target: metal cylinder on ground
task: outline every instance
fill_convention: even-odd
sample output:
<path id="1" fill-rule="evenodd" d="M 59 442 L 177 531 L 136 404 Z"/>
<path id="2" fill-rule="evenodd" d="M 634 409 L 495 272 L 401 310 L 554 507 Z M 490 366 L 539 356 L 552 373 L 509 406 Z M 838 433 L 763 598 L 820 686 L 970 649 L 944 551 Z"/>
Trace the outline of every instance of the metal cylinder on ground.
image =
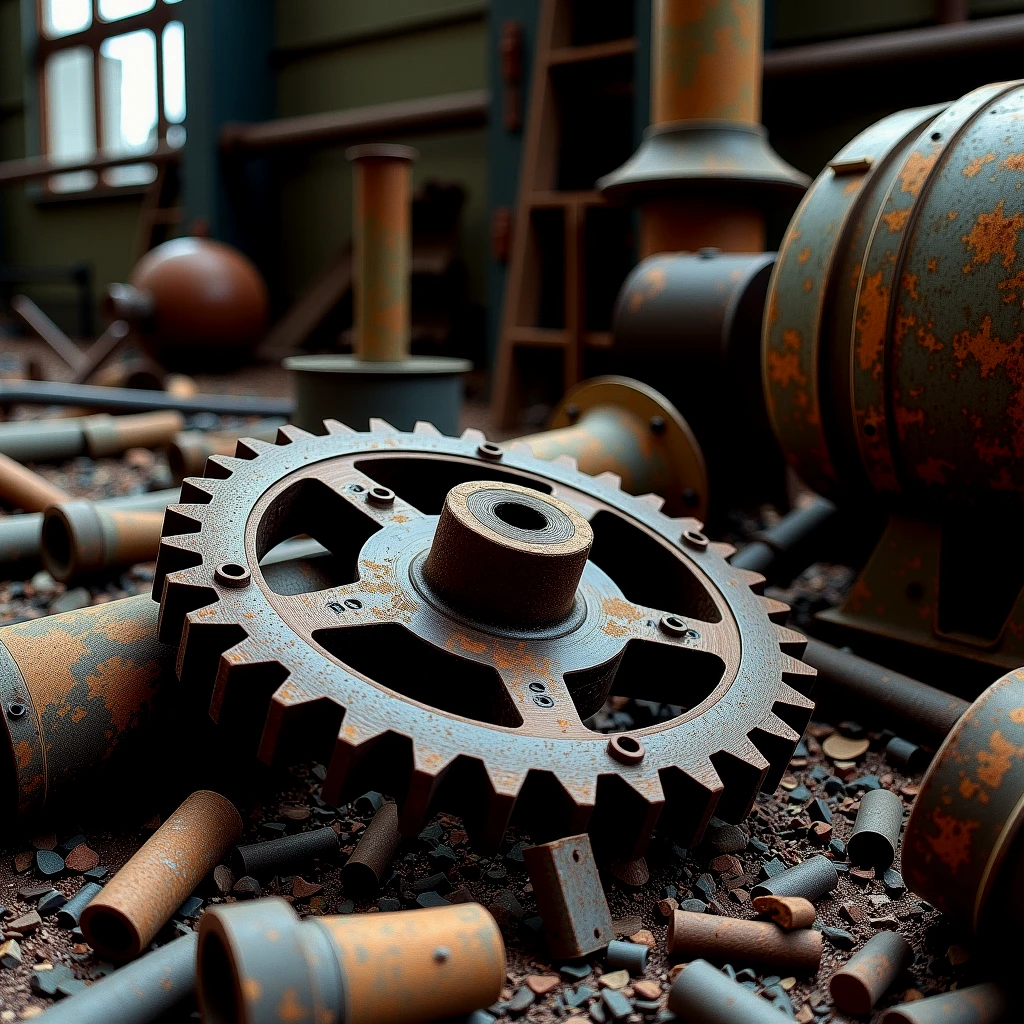
<path id="1" fill-rule="evenodd" d="M 37 811 L 56 793 L 110 756 L 130 732 L 150 721 L 163 681 L 174 679 L 174 651 L 157 640 L 159 605 L 146 594 L 0 628 L 0 702 L 3 708 L 0 756 L 5 788 L 0 797 L 3 821 Z"/>
<path id="2" fill-rule="evenodd" d="M 767 914 L 778 925 L 787 931 L 812 926 L 816 918 L 816 909 L 811 901 L 803 897 L 789 896 L 760 895 L 753 898 L 752 904 L 757 914 Z"/>
<path id="3" fill-rule="evenodd" d="M 193 430 L 177 432 L 167 443 L 168 464 L 175 482 L 179 484 L 187 476 L 201 476 L 210 455 L 234 455 L 238 437 L 243 436 L 269 441 L 275 440 L 278 427 L 283 424 L 283 420 L 266 420 L 243 427 L 234 432 Z"/>
<path id="4" fill-rule="evenodd" d="M 81 913 L 91 900 L 102 891 L 102 886 L 94 882 L 85 882 L 76 894 L 67 901 L 58 911 L 56 917 L 59 926 L 65 928 L 76 928 L 79 923 Z"/>
<path id="5" fill-rule="evenodd" d="M 53 1005 L 37 1018 L 47 1024 L 148 1024 L 159 1020 L 194 993 L 197 935 L 192 933 L 180 937 L 91 984 L 82 991 Z"/>
<path id="6" fill-rule="evenodd" d="M 727 976 L 703 959 L 696 959 L 684 966 L 668 993 L 668 1009 L 687 1024 L 778 1024 L 779 1012 L 772 1003 Z"/>
<path id="7" fill-rule="evenodd" d="M 247 876 L 266 879 L 280 873 L 288 873 L 294 869 L 315 859 L 335 857 L 339 850 L 339 839 L 333 829 L 327 826 L 309 831 L 264 842 L 239 846 L 234 851 L 233 859 L 238 877 Z"/>
<path id="8" fill-rule="evenodd" d="M 5 455 L 0 455 L 0 498 L 13 508 L 29 512 L 40 512 L 48 505 L 65 500 L 70 497 L 64 490 L 31 470 Z"/>
<path id="9" fill-rule="evenodd" d="M 112 509 L 84 499 L 72 499 L 48 506 L 43 514 L 41 555 L 44 567 L 58 581 L 71 584 L 119 571 L 137 563 L 154 560 L 158 549 L 164 517 L 164 511 Z"/>
<path id="10" fill-rule="evenodd" d="M 648 947 L 641 943 L 637 943 L 614 940 L 608 944 L 605 956 L 607 968 L 612 971 L 623 969 L 627 970 L 631 975 L 642 975 L 647 968 L 648 954 Z"/>
<path id="11" fill-rule="evenodd" d="M 868 1015 L 875 1004 L 914 960 L 912 947 L 898 932 L 882 931 L 872 936 L 860 951 L 833 974 L 829 982 L 829 991 L 834 1003 L 843 1013 L 853 1015 Z"/>
<path id="12" fill-rule="evenodd" d="M 733 565 L 765 575 L 769 583 L 775 582 L 783 573 L 800 571 L 815 559 L 813 553 L 836 520 L 838 510 L 832 502 L 822 498 L 815 498 L 808 504 L 791 510 L 767 528 L 754 534 L 749 542 L 731 560 Z"/>
<path id="13" fill-rule="evenodd" d="M 419 1024 L 473 1012 L 497 1001 L 505 979 L 505 952 L 500 930 L 485 909 L 474 903 L 394 913 L 349 915 L 301 920 L 284 900 L 272 899 L 209 909 L 201 918 L 197 971 L 198 999 L 205 1024 L 278 1024 L 287 1012 L 289 1020 L 315 1020 L 324 1024 Z"/>
<path id="14" fill-rule="evenodd" d="M 377 811 L 342 869 L 341 878 L 347 893 L 363 899 L 371 898 L 377 891 L 381 882 L 387 874 L 401 838 L 398 823 L 399 818 L 397 804 L 388 801 Z"/>
<path id="15" fill-rule="evenodd" d="M 1011 1009 L 1014 1005 L 1004 987 L 993 983 L 984 983 L 898 1005 L 884 1012 L 879 1024 L 1001 1024 L 1011 1019 Z"/>
<path id="16" fill-rule="evenodd" d="M 83 911 L 81 926 L 88 942 L 100 955 L 116 961 L 125 961 L 138 956 L 195 887 L 237 841 L 242 832 L 242 821 L 233 804 L 221 795 L 206 789 L 191 794 L 167 819 Z"/>
<path id="17" fill-rule="evenodd" d="M 184 420 L 180 413 L 171 409 L 116 417 L 106 414 L 58 419 L 17 421 L 0 424 L 0 453 L 21 462 L 62 461 L 84 455 L 95 458 L 118 455 L 133 447 L 154 448 L 166 444 L 183 429 Z"/>
<path id="18" fill-rule="evenodd" d="M 770 922 L 721 917 L 716 915 L 676 910 L 670 918 L 666 949 L 672 957 L 685 960 L 703 956 L 717 962 L 764 964 L 801 971 L 817 971 L 822 954 L 822 935 L 814 929 L 801 929 L 788 932 Z"/>
<path id="19" fill-rule="evenodd" d="M 836 888 L 838 884 L 838 875 L 832 861 L 819 854 L 811 857 L 806 860 L 760 882 L 751 889 L 751 897 L 770 896 L 799 896 L 812 902 Z"/>
<path id="20" fill-rule="evenodd" d="M 882 871 L 894 862 L 903 822 L 903 802 L 897 794 L 883 788 L 865 792 L 862 797 L 852 833 L 847 841 L 847 852 L 851 863 L 860 866 L 870 866 Z"/>

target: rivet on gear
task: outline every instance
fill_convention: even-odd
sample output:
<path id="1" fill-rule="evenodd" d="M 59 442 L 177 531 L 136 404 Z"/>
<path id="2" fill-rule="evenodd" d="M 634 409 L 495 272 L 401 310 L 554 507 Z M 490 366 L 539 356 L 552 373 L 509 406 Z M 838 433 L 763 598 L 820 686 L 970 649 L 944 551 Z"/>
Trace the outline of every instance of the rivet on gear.
<path id="1" fill-rule="evenodd" d="M 287 426 L 280 445 L 243 438 L 235 458 L 212 456 L 209 477 L 188 479 L 161 544 L 154 593 L 162 603 L 161 637 L 181 646 L 180 670 L 209 693 L 211 714 L 269 764 L 317 759 L 328 765 L 323 798 L 332 803 L 372 787 L 398 799 L 403 832 L 418 831 L 437 809 L 461 815 L 478 849 L 495 849 L 513 815 L 536 841 L 589 831 L 603 856 L 639 856 L 656 824 L 688 844 L 698 839 L 710 817 L 741 821 L 759 789 L 775 789 L 810 713 L 813 670 L 798 661 L 805 640 L 771 621 L 778 608 L 752 591 L 762 577 L 728 565 L 729 545 L 708 544 L 696 519 L 670 519 L 650 498 L 638 499 L 579 472 L 569 458 L 546 463 L 520 447 L 502 452 L 501 466 L 481 464 L 479 434 L 446 438 L 427 425 L 405 435 L 384 424 L 365 434 L 330 423 L 324 437 Z M 249 587 L 211 586 L 217 566 L 256 565 L 273 546 L 302 533 L 329 550 L 330 586 L 318 569 L 307 593 L 276 593 L 257 567 Z M 612 694 L 666 704 L 669 716 L 651 725 L 608 736 L 590 723 Z M 697 560 L 678 541 L 685 531 L 705 541 Z M 378 487 L 396 495 L 386 507 L 366 500 Z M 669 618 L 679 634 L 660 627 Z"/>

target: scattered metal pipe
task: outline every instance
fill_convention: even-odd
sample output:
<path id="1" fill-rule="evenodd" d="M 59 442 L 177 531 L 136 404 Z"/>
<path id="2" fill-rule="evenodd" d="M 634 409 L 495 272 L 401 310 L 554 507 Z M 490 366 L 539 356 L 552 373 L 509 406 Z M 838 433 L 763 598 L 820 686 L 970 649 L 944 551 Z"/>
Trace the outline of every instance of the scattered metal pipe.
<path id="1" fill-rule="evenodd" d="M 833 502 L 817 497 L 811 504 L 791 510 L 769 527 L 753 535 L 752 540 L 730 560 L 734 566 L 762 573 L 772 583 L 785 569 L 803 568 L 809 560 L 809 553 L 818 547 L 822 536 L 834 524 L 838 511 Z"/>
<path id="2" fill-rule="evenodd" d="M 812 926 L 816 918 L 816 908 L 807 898 L 794 896 L 761 895 L 753 898 L 752 903 L 755 911 L 759 914 L 768 914 L 777 925 L 788 931 Z"/>
<path id="3" fill-rule="evenodd" d="M 110 756 L 129 733 L 150 720 L 163 680 L 174 679 L 174 650 L 160 643 L 157 637 L 158 604 L 146 594 L 0 628 L 0 701 L 3 711 L 0 728 L 0 766 L 5 766 L 0 781 L 0 821 L 40 810 L 54 794 Z"/>
<path id="4" fill-rule="evenodd" d="M 0 381 L 0 405 L 25 404 L 48 405 L 70 405 L 88 408 L 136 412 L 171 409 L 184 413 L 210 412 L 214 414 L 271 417 L 290 417 L 293 410 L 293 400 L 245 395 L 207 395 L 199 394 L 189 397 L 180 397 L 160 391 L 136 389 L 106 388 L 89 385 L 63 384 L 45 381 Z"/>
<path id="5" fill-rule="evenodd" d="M 341 879 L 346 891 L 363 901 L 375 895 L 390 866 L 400 840 L 397 803 L 387 802 L 377 811 L 342 870 Z"/>
<path id="6" fill-rule="evenodd" d="M 207 459 L 212 455 L 234 455 L 239 436 L 250 437 L 271 442 L 275 440 L 278 427 L 285 422 L 281 419 L 271 419 L 247 426 L 236 432 L 199 431 L 195 430 L 176 433 L 167 446 L 168 463 L 174 480 L 179 484 L 185 477 L 202 475 Z"/>
<path id="7" fill-rule="evenodd" d="M 70 495 L 65 491 L 38 474 L 5 455 L 0 455 L 0 498 L 14 508 L 30 512 L 39 512 L 48 505 L 69 499 Z"/>
<path id="8" fill-rule="evenodd" d="M 812 902 L 836 888 L 838 884 L 838 875 L 832 861 L 819 854 L 764 880 L 751 889 L 751 897 L 770 896 L 800 896 Z"/>
<path id="9" fill-rule="evenodd" d="M 883 1014 L 880 1024 L 997 1024 L 1010 1018 L 1009 1014 L 1011 1003 L 1004 988 L 994 983 L 983 983 L 892 1007 Z"/>
<path id="10" fill-rule="evenodd" d="M 60 927 L 71 929 L 78 927 L 82 911 L 91 901 L 97 895 L 102 891 L 102 886 L 94 882 L 85 882 L 76 894 L 59 909 L 56 916 L 57 922 Z"/>
<path id="11" fill-rule="evenodd" d="M 857 1016 L 868 1015 L 876 1003 L 897 979 L 913 962 L 914 956 L 911 946 L 898 932 L 882 931 L 872 936 L 864 946 L 845 964 L 833 974 L 829 982 L 829 991 L 835 1005 L 845 1014 Z"/>
<path id="12" fill-rule="evenodd" d="M 199 936 L 192 932 L 171 942 L 104 977 L 77 994 L 53 1005 L 36 1019 L 49 1024 L 144 1024 L 165 1019 L 165 1015 L 194 992 L 195 980 L 196 950 Z"/>
<path id="13" fill-rule="evenodd" d="M 687 1024 L 779 1024 L 779 1012 L 773 1004 L 727 976 L 703 959 L 695 959 L 684 967 L 671 987 L 668 997 L 668 1009 Z"/>
<path id="14" fill-rule="evenodd" d="M 637 943 L 614 940 L 608 944 L 605 956 L 605 960 L 608 970 L 626 969 L 631 975 L 642 975 L 647 968 L 648 956 L 648 947 L 641 943 Z"/>
<path id="15" fill-rule="evenodd" d="M 802 660 L 817 669 L 820 682 L 819 693 L 831 701 L 841 697 L 845 709 L 855 714 L 863 722 L 875 717 L 898 734 L 935 748 L 968 710 L 968 702 L 848 652 L 809 637 Z"/>
<path id="16" fill-rule="evenodd" d="M 288 873 L 305 863 L 318 858 L 334 858 L 339 852 L 339 842 L 337 834 L 329 826 L 306 832 L 258 843 L 236 847 L 233 858 L 237 875 L 266 879 L 281 873 Z"/>
<path id="17" fill-rule="evenodd" d="M 822 934 L 814 929 L 801 929 L 788 932 L 769 922 L 722 917 L 717 915 L 676 910 L 670 918 L 666 949 L 672 957 L 684 960 L 705 957 L 716 962 L 746 962 L 812 972 L 818 969 L 822 953 Z"/>
<path id="18" fill-rule="evenodd" d="M 893 863 L 903 824 L 903 802 L 897 794 L 884 788 L 865 792 L 861 799 L 853 830 L 847 842 L 847 852 L 852 863 L 861 866 L 870 866 L 882 871 Z"/>
<path id="19" fill-rule="evenodd" d="M 201 1015 L 206 1024 L 279 1024 L 283 1019 L 331 1024 L 418 1024 L 467 1014 L 496 1002 L 505 981 L 505 950 L 500 931 L 487 910 L 475 903 L 384 914 L 343 915 L 302 921 L 288 903 L 277 898 L 209 908 L 200 920 L 197 984 Z M 270 931 L 277 935 L 273 943 L 266 940 Z"/>
<path id="20" fill-rule="evenodd" d="M 133 447 L 154 448 L 167 444 L 183 429 L 184 420 L 180 413 L 168 410 L 115 417 L 108 414 L 56 419 L 15 421 L 0 424 L 0 453 L 20 462 L 62 461 L 85 455 L 94 459 L 118 455 Z"/>
<path id="21" fill-rule="evenodd" d="M 84 910 L 81 917 L 81 927 L 89 944 L 102 956 L 118 962 L 136 958 L 202 879 L 241 836 L 243 823 L 233 804 L 221 795 L 208 790 L 200 790 L 191 794 L 116 874 Z"/>

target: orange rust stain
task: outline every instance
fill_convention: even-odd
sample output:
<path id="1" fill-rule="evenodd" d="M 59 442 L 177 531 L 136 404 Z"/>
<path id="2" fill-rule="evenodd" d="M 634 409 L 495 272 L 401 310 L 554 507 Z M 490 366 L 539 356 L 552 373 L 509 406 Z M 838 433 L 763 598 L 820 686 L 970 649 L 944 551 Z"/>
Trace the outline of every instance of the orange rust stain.
<path id="1" fill-rule="evenodd" d="M 1017 241 L 1019 232 L 1024 226 L 1024 214 L 1017 212 L 1008 217 L 1004 215 L 1005 200 L 1000 199 L 991 213 L 980 213 L 971 231 L 961 237 L 961 241 L 974 253 L 971 261 L 963 267 L 963 272 L 968 273 L 976 266 L 989 264 L 994 256 L 1002 256 L 1002 265 L 1008 269 L 1017 257 Z"/>
<path id="2" fill-rule="evenodd" d="M 791 328 L 783 331 L 783 343 L 786 349 L 797 352 L 802 348 L 802 338 L 799 331 Z"/>
<path id="3" fill-rule="evenodd" d="M 926 387 L 922 386 L 918 388 L 912 388 L 908 390 L 908 393 L 911 398 L 918 398 L 925 392 L 925 388 Z"/>
<path id="4" fill-rule="evenodd" d="M 918 274 L 903 273 L 901 280 L 901 288 L 908 293 L 912 299 L 919 300 L 919 295 L 917 289 Z"/>
<path id="5" fill-rule="evenodd" d="M 620 638 L 629 635 L 629 629 L 621 624 L 614 622 L 607 622 L 602 628 L 604 632 L 608 635 L 616 638 Z"/>
<path id="6" fill-rule="evenodd" d="M 614 618 L 620 618 L 630 620 L 634 620 L 642 616 L 642 612 L 635 606 L 621 598 L 606 598 L 602 603 L 602 608 L 605 614 Z"/>
<path id="7" fill-rule="evenodd" d="M 949 211 L 947 214 L 947 220 L 951 221 L 955 220 L 958 216 L 958 211 Z"/>
<path id="8" fill-rule="evenodd" d="M 1024 171 L 1024 152 L 1018 154 L 1010 153 L 999 163 L 999 169 L 1019 171 Z"/>
<path id="9" fill-rule="evenodd" d="M 933 273 L 937 271 L 938 267 L 938 257 L 934 257 L 928 260 L 927 267 L 928 273 Z"/>
<path id="10" fill-rule="evenodd" d="M 1016 724 L 1024 725 L 1024 707 L 1018 707 L 1009 712 L 1008 717 Z"/>
<path id="11" fill-rule="evenodd" d="M 258 1001 L 262 996 L 262 987 L 259 981 L 254 978 L 247 978 L 242 981 L 243 996 L 247 1001 Z"/>
<path id="12" fill-rule="evenodd" d="M 641 281 L 640 286 L 633 290 L 629 299 L 629 310 L 634 313 L 639 312 L 645 302 L 656 297 L 666 288 L 667 278 L 664 268 L 655 266 L 646 271 Z"/>
<path id="13" fill-rule="evenodd" d="M 285 990 L 277 1007 L 277 1015 L 282 1024 L 298 1024 L 309 1019 L 309 1010 L 300 1003 L 295 989 L 290 987 Z"/>
<path id="14" fill-rule="evenodd" d="M 916 325 L 916 316 L 913 314 L 907 314 L 903 312 L 902 307 L 900 307 L 895 318 L 894 333 L 894 340 L 898 345 L 903 341 L 910 327 Z"/>
<path id="15" fill-rule="evenodd" d="M 788 388 L 793 381 L 800 385 L 806 385 L 807 378 L 800 368 L 799 356 L 795 353 L 780 353 L 770 350 L 767 354 L 767 366 L 769 378 L 781 388 Z"/>
<path id="16" fill-rule="evenodd" d="M 970 849 L 973 833 L 980 827 L 980 822 L 976 820 L 962 821 L 935 808 L 932 813 L 932 819 L 938 830 L 938 834 L 928 839 L 933 851 L 950 869 L 954 873 L 963 865 L 970 862 Z"/>
<path id="17" fill-rule="evenodd" d="M 994 730 L 990 737 L 988 750 L 980 750 L 977 756 L 979 767 L 977 771 L 978 779 L 991 789 L 999 788 L 1007 772 L 1011 769 L 1013 759 L 1024 757 L 1024 747 L 1018 747 L 1003 736 L 1000 730 Z"/>
<path id="18" fill-rule="evenodd" d="M 894 210 L 882 215 L 882 219 L 891 233 L 897 233 L 902 231 L 905 227 L 908 221 L 910 213 L 910 208 Z"/>
<path id="19" fill-rule="evenodd" d="M 917 339 L 920 346 L 930 352 L 935 353 L 940 351 L 944 348 L 944 344 L 937 339 L 931 329 L 934 325 L 934 320 L 930 319 L 928 324 L 919 328 L 917 332 Z"/>
<path id="20" fill-rule="evenodd" d="M 392 516 L 392 523 L 402 524 L 406 523 L 410 521 L 410 517 L 403 514 L 396 514 Z"/>
<path id="21" fill-rule="evenodd" d="M 991 152 L 981 157 L 975 157 L 964 167 L 962 172 L 965 177 L 972 178 L 979 173 L 984 165 L 995 161 L 995 152 Z"/>
<path id="22" fill-rule="evenodd" d="M 33 747 L 28 741 L 22 740 L 17 743 L 15 747 L 15 756 L 19 769 L 25 769 L 31 765 L 33 758 Z"/>
<path id="23" fill-rule="evenodd" d="M 854 178 L 848 181 L 843 190 L 843 195 L 849 195 L 858 191 L 862 183 L 862 178 Z"/>
<path id="24" fill-rule="evenodd" d="M 87 713 L 86 709 L 82 707 L 77 707 L 71 714 L 71 719 L 76 724 L 86 717 Z"/>
<path id="25" fill-rule="evenodd" d="M 956 469 L 955 465 L 945 460 L 934 457 L 929 457 L 914 468 L 920 479 L 926 483 L 940 486 L 946 483 L 945 471 Z"/>
<path id="26" fill-rule="evenodd" d="M 481 655 L 487 652 L 487 643 L 476 641 L 469 637 L 459 634 L 456 638 L 462 649 L 470 653 Z"/>
<path id="27" fill-rule="evenodd" d="M 865 278 L 861 291 L 857 322 L 857 355 L 859 368 L 863 371 L 870 371 L 874 379 L 880 380 L 882 371 L 882 355 L 889 298 L 889 288 L 882 283 L 883 273 L 879 271 Z"/>
<path id="28" fill-rule="evenodd" d="M 1018 271 L 1017 273 L 997 284 L 997 288 L 1006 291 L 1002 301 L 1007 304 L 1016 302 L 1018 298 L 1018 289 L 1024 289 L 1024 271 Z"/>
<path id="29" fill-rule="evenodd" d="M 894 408 L 894 416 L 900 440 L 905 439 L 908 427 L 913 426 L 923 426 L 925 422 L 925 412 L 922 408 L 912 411 L 897 404 Z"/>
<path id="30" fill-rule="evenodd" d="M 768 322 L 769 328 L 779 321 L 780 314 L 778 303 L 778 295 L 777 291 L 773 289 L 769 302 L 768 315 Z"/>
<path id="31" fill-rule="evenodd" d="M 805 292 L 810 292 L 813 287 L 813 278 L 808 278 L 804 281 L 803 288 Z"/>
<path id="32" fill-rule="evenodd" d="M 911 154 L 900 174 L 901 192 L 915 196 L 918 195 L 929 173 L 935 165 L 938 155 L 938 150 L 934 149 L 931 153 L 926 155 L 916 151 Z"/>
<path id="33" fill-rule="evenodd" d="M 811 255 L 811 247 L 806 247 L 797 254 L 797 259 L 800 264 L 806 263 L 809 259 Z"/>
<path id="34" fill-rule="evenodd" d="M 956 334 L 953 339 L 953 352 L 959 367 L 963 368 L 968 358 L 972 358 L 977 361 L 981 378 L 988 378 L 999 368 L 1003 368 L 1011 378 L 1019 382 L 1024 375 L 1024 367 L 1022 363 L 1022 335 L 1009 344 L 992 335 L 992 319 L 986 314 L 977 333 L 971 334 L 969 330 Z"/>
<path id="35" fill-rule="evenodd" d="M 1012 454 L 1012 450 L 994 439 L 987 439 L 979 437 L 975 439 L 973 446 L 979 460 L 991 466 L 998 460 L 1009 458 Z"/>

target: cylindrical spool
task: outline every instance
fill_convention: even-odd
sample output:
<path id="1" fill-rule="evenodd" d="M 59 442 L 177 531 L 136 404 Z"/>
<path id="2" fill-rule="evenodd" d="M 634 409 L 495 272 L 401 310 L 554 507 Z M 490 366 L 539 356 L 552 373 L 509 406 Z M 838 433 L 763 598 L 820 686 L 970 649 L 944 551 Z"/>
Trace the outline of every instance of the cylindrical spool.
<path id="1" fill-rule="evenodd" d="M 820 962 L 822 950 L 822 933 L 812 929 L 804 929 L 788 932 L 769 922 L 721 917 L 716 915 L 677 910 L 670 919 L 666 950 L 674 957 L 685 960 L 703 956 L 713 961 L 730 962 L 745 962 L 782 967 L 803 971 L 816 971 Z"/>
<path id="2" fill-rule="evenodd" d="M 144 1024 L 165 1019 L 165 1015 L 192 994 L 195 983 L 197 934 L 191 933 L 181 937 L 102 978 L 77 994 L 54 1005 L 38 1018 L 46 1024 Z"/>
<path id="3" fill-rule="evenodd" d="M 948 733 L 967 711 L 968 702 L 848 652 L 809 638 L 802 660 L 817 669 L 820 681 L 819 692 L 835 710 L 882 723 L 900 734 L 934 748 L 939 746 Z"/>
<path id="4" fill-rule="evenodd" d="M 7 456 L 0 454 L 0 498 L 14 508 L 29 512 L 40 512 L 49 505 L 66 500 L 70 497 L 65 491 Z"/>
<path id="5" fill-rule="evenodd" d="M 773 1004 L 727 976 L 703 959 L 696 959 L 684 967 L 671 987 L 668 997 L 668 1008 L 687 1024 L 779 1024 L 779 1012 Z"/>
<path id="6" fill-rule="evenodd" d="M 43 518 L 41 556 L 45 568 L 56 580 L 70 584 L 120 570 L 137 563 L 155 560 L 158 551 L 164 518 L 163 511 L 143 511 L 111 509 L 84 499 L 73 499 L 46 507 Z"/>
<path id="7" fill-rule="evenodd" d="M 865 792 L 861 799 L 853 830 L 847 842 L 847 851 L 850 860 L 854 865 L 875 867 L 880 870 L 888 867 L 893 863 L 903 823 L 903 803 L 901 797 L 889 790 L 883 788 Z"/>
<path id="8" fill-rule="evenodd" d="M 280 873 L 286 873 L 303 864 L 318 858 L 330 858 L 336 856 L 339 850 L 338 836 L 331 827 L 322 827 L 311 831 L 282 837 L 264 842 L 236 847 L 233 857 L 237 875 L 242 876 L 246 875 L 266 879 Z"/>
<path id="9" fill-rule="evenodd" d="M 242 821 L 235 807 L 221 795 L 207 790 L 199 790 L 189 796 L 113 878 L 82 913 L 81 926 L 88 942 L 100 955 L 116 961 L 131 959 L 139 955 L 199 882 L 237 841 L 242 832 Z"/>
<path id="10" fill-rule="evenodd" d="M 606 963 L 609 970 L 627 969 L 631 975 L 640 975 L 646 970 L 648 957 L 648 947 L 641 943 L 627 942 L 613 939 L 608 945 L 605 956 Z"/>
<path id="11" fill-rule="evenodd" d="M 328 1024 L 419 1024 L 471 1012 L 494 1003 L 500 994 L 505 974 L 505 951 L 499 928 L 484 908 L 474 903 L 386 914 L 347 915 L 301 921 L 285 901 L 273 898 L 252 903 L 212 908 L 201 917 L 198 959 L 198 997 L 205 1024 L 280 1024 L 283 1006 L 292 1014 L 290 1019 L 316 1021 Z M 270 931 L 276 935 L 273 943 L 266 940 Z"/>
<path id="12" fill-rule="evenodd" d="M 593 532 L 588 522 L 572 505 L 522 486 L 498 482 L 472 481 L 455 486 L 447 495 L 428 555 L 421 569 L 426 583 L 445 601 L 481 621 L 539 628 L 565 619 L 574 607 L 577 588 L 593 542 Z"/>
<path id="13" fill-rule="evenodd" d="M 993 983 L 985 983 L 895 1006 L 883 1014 L 880 1024 L 998 1024 L 1008 1020 L 1011 1003 L 1004 988 Z"/>
<path id="14" fill-rule="evenodd" d="M 39 810 L 55 792 L 108 758 L 128 734 L 150 720 L 163 681 L 174 679 L 175 650 L 157 641 L 159 605 L 146 594 L 0 628 L 0 701 L 3 710 L 0 731 L 0 770 L 4 788 L 0 796 L 0 821 Z"/>
<path id="15" fill-rule="evenodd" d="M 58 910 L 56 917 L 58 925 L 64 928 L 74 928 L 78 926 L 81 914 L 84 909 L 91 901 L 97 895 L 102 891 L 102 886 L 93 882 L 85 882 L 76 894 Z"/>
<path id="16" fill-rule="evenodd" d="M 772 895 L 777 896 L 800 896 L 812 902 L 836 888 L 838 884 L 838 875 L 832 861 L 821 855 L 815 855 L 802 862 L 779 873 L 759 883 L 751 889 L 752 897 Z"/>
<path id="17" fill-rule="evenodd" d="M 867 1015 L 881 997 L 913 961 L 913 951 L 909 944 L 898 932 L 882 931 L 877 933 L 842 967 L 833 974 L 828 986 L 833 1002 L 843 1013 L 853 1015 Z"/>
<path id="18" fill-rule="evenodd" d="M 397 804 L 390 802 L 385 804 L 377 811 L 342 870 L 341 875 L 342 882 L 347 892 L 360 898 L 370 898 L 377 891 L 389 868 L 400 840 Z"/>
<path id="19" fill-rule="evenodd" d="M 386 144 L 369 144 L 350 148 L 345 155 L 354 165 L 354 292 L 356 353 L 360 359 L 370 361 L 400 361 L 409 357 L 412 164 L 418 159 L 418 152 L 411 147 Z"/>
<path id="20" fill-rule="evenodd" d="M 544 431 L 516 439 L 529 447 L 535 456 L 549 461 L 566 454 L 576 459 L 579 469 L 592 477 L 608 471 L 620 477 L 623 489 L 633 494 L 654 493 L 665 499 L 664 511 L 667 515 L 706 518 L 709 489 L 703 452 L 685 419 L 662 394 L 642 383 L 625 377 L 605 376 L 578 383 L 561 400 Z"/>

